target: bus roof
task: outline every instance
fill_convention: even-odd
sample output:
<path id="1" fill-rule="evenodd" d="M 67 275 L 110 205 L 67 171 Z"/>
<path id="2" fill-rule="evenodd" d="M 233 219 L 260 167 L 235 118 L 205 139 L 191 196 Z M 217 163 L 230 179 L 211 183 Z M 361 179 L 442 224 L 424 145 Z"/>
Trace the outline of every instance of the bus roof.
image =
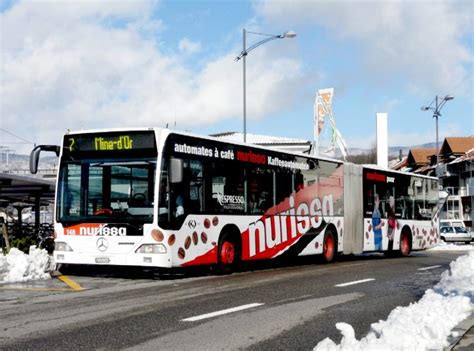
<path id="1" fill-rule="evenodd" d="M 310 158 L 323 160 L 343 164 L 351 163 L 337 159 L 321 156 L 317 156 L 308 154 L 289 151 L 286 150 L 274 149 L 260 145 L 244 143 L 237 141 L 227 141 L 211 136 L 195 134 L 190 132 L 168 129 L 169 128 L 149 127 L 134 127 L 132 128 L 117 128 L 84 130 L 67 132 L 66 135 L 77 134 L 87 134 L 94 133 L 115 132 L 138 131 L 153 131 L 159 134 L 163 141 L 170 134 L 175 134 L 203 139 L 218 142 L 224 144 L 229 144 L 255 148 L 258 149 L 269 151 L 277 153 L 282 153 L 295 156 L 302 156 Z M 377 165 L 367 164 L 362 165 L 356 165 L 364 168 L 393 173 L 421 177 L 419 178 L 438 179 L 435 177 L 382 168 Z"/>
<path id="2" fill-rule="evenodd" d="M 268 151 L 287 154 L 295 156 L 300 156 L 339 163 L 344 163 L 344 161 L 322 156 L 318 156 L 278 149 L 274 149 L 260 145 L 246 143 L 235 141 L 226 141 L 219 138 L 182 131 L 156 127 L 155 128 L 149 127 L 135 127 L 133 128 L 121 128 L 99 129 L 95 129 L 75 131 L 71 131 L 65 134 L 67 135 L 100 133 L 111 132 L 143 131 L 154 131 L 160 135 L 163 140 L 170 134 L 175 134 L 203 139 L 218 142 L 224 144 L 229 144 L 255 148 Z"/>
<path id="3" fill-rule="evenodd" d="M 393 173 L 419 177 L 422 178 L 432 179 L 439 180 L 437 179 L 439 178 L 430 176 L 419 174 L 413 173 L 400 171 L 396 170 L 388 169 L 383 168 L 377 165 L 369 164 L 365 164 L 360 166 L 364 167 L 363 168 Z"/>

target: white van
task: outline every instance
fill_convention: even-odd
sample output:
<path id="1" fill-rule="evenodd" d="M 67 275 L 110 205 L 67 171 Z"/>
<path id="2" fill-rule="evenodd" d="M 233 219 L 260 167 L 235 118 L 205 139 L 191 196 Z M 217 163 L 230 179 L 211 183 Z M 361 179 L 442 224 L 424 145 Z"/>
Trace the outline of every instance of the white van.
<path id="1" fill-rule="evenodd" d="M 472 237 L 471 232 L 467 230 L 463 222 L 459 220 L 440 220 L 440 236 L 443 241 L 448 242 L 464 242 L 467 244 L 471 243 Z"/>

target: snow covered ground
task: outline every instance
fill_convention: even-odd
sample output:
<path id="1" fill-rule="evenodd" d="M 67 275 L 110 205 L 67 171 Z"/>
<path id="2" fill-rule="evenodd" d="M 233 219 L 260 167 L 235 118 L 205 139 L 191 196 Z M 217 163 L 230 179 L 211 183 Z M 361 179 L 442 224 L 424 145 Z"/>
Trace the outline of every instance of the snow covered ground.
<path id="1" fill-rule="evenodd" d="M 465 251 L 474 250 L 474 243 L 469 244 L 453 243 L 440 242 L 438 245 L 428 250 L 429 251 Z"/>
<path id="2" fill-rule="evenodd" d="M 45 250 L 44 250 L 31 246 L 28 255 L 15 248 L 11 249 L 8 255 L 5 256 L 0 253 L 0 283 L 8 283 L 25 282 L 31 280 L 40 280 L 51 279 L 49 272 L 52 268 L 52 259 Z"/>
<path id="3" fill-rule="evenodd" d="M 349 324 L 341 322 L 336 324 L 336 328 L 342 333 L 342 341 L 338 344 L 327 338 L 318 343 L 314 349 L 316 351 L 326 350 L 330 351 L 343 350 L 439 350 L 449 346 L 448 337 L 455 326 L 474 312 L 474 245 L 465 245 L 443 244 L 432 250 L 464 250 L 468 253 L 460 257 L 455 261 L 451 262 L 450 269 L 442 273 L 440 282 L 432 289 L 427 290 L 422 298 L 417 302 L 405 307 L 398 307 L 393 310 L 385 321 L 380 321 L 371 325 L 371 330 L 366 336 L 359 340 L 356 339 L 353 327 Z"/>

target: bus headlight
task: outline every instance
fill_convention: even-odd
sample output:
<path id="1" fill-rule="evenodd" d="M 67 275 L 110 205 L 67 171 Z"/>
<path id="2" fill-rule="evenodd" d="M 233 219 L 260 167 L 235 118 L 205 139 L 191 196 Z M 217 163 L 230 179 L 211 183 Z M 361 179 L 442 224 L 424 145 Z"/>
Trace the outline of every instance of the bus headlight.
<path id="1" fill-rule="evenodd" d="M 55 246 L 54 250 L 57 251 L 73 251 L 73 250 L 67 243 L 63 242 L 55 242 Z"/>
<path id="2" fill-rule="evenodd" d="M 136 253 L 153 254 L 165 254 L 167 251 L 166 247 L 162 244 L 142 244 L 136 251 Z"/>

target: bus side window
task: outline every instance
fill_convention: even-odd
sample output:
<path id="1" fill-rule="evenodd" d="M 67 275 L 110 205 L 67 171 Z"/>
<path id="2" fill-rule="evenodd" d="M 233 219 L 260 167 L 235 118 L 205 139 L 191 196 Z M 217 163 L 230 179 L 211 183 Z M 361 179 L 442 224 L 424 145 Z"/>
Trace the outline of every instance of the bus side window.
<path id="1" fill-rule="evenodd" d="M 415 205 L 414 209 L 415 213 L 415 220 L 419 220 L 423 219 L 422 217 L 423 205 L 423 201 L 419 200 L 415 200 Z"/>
<path id="2" fill-rule="evenodd" d="M 304 182 L 304 178 L 303 174 L 299 171 L 297 171 L 294 175 L 294 191 L 297 192 L 303 189 L 305 185 Z"/>
<path id="3" fill-rule="evenodd" d="M 280 203 L 289 197 L 292 193 L 294 189 L 293 188 L 294 176 L 291 170 L 282 169 L 278 169 L 276 172 L 276 182 L 275 186 L 276 192 L 276 204 Z"/>
<path id="4" fill-rule="evenodd" d="M 407 208 L 405 200 L 403 198 L 399 197 L 400 198 L 396 198 L 395 202 L 396 206 L 396 216 L 403 219 L 406 219 L 407 212 Z"/>
<path id="5" fill-rule="evenodd" d="M 253 179 L 247 182 L 248 192 L 248 197 L 247 212 L 251 214 L 255 214 L 259 212 L 258 207 L 258 195 L 259 193 L 258 184 L 256 180 L 257 179 Z"/>
<path id="6" fill-rule="evenodd" d="M 204 191 L 203 182 L 203 167 L 201 161 L 194 160 L 190 160 L 189 164 L 190 170 L 189 175 L 189 179 L 185 179 L 185 181 L 189 181 L 189 207 L 188 212 L 198 214 L 202 213 L 204 210 L 204 204 L 203 189 Z"/>
<path id="7" fill-rule="evenodd" d="M 231 163 L 225 162 L 212 162 L 208 171 L 206 167 L 206 179 L 210 177 L 211 185 L 210 193 L 211 193 L 210 205 L 206 205 L 210 211 L 214 213 L 231 214 L 244 214 L 246 205 L 245 201 L 243 168 L 235 166 Z"/>
<path id="8" fill-rule="evenodd" d="M 427 190 L 426 199 L 426 204 L 428 212 L 429 217 L 432 218 L 435 214 L 437 210 L 438 204 L 438 195 L 437 182 L 433 180 L 428 180 L 429 184 L 429 186 Z"/>
<path id="9" fill-rule="evenodd" d="M 265 168 L 261 167 L 248 168 L 249 173 L 248 180 L 250 186 L 250 190 L 252 190 L 252 184 L 256 184 L 257 192 L 250 193 L 248 202 L 249 206 L 253 206 L 254 208 L 253 213 L 259 214 L 263 214 L 274 205 L 273 201 L 274 197 L 273 190 L 274 189 L 273 182 L 274 175 L 272 169 Z M 256 201 L 256 204 L 252 203 Z"/>

